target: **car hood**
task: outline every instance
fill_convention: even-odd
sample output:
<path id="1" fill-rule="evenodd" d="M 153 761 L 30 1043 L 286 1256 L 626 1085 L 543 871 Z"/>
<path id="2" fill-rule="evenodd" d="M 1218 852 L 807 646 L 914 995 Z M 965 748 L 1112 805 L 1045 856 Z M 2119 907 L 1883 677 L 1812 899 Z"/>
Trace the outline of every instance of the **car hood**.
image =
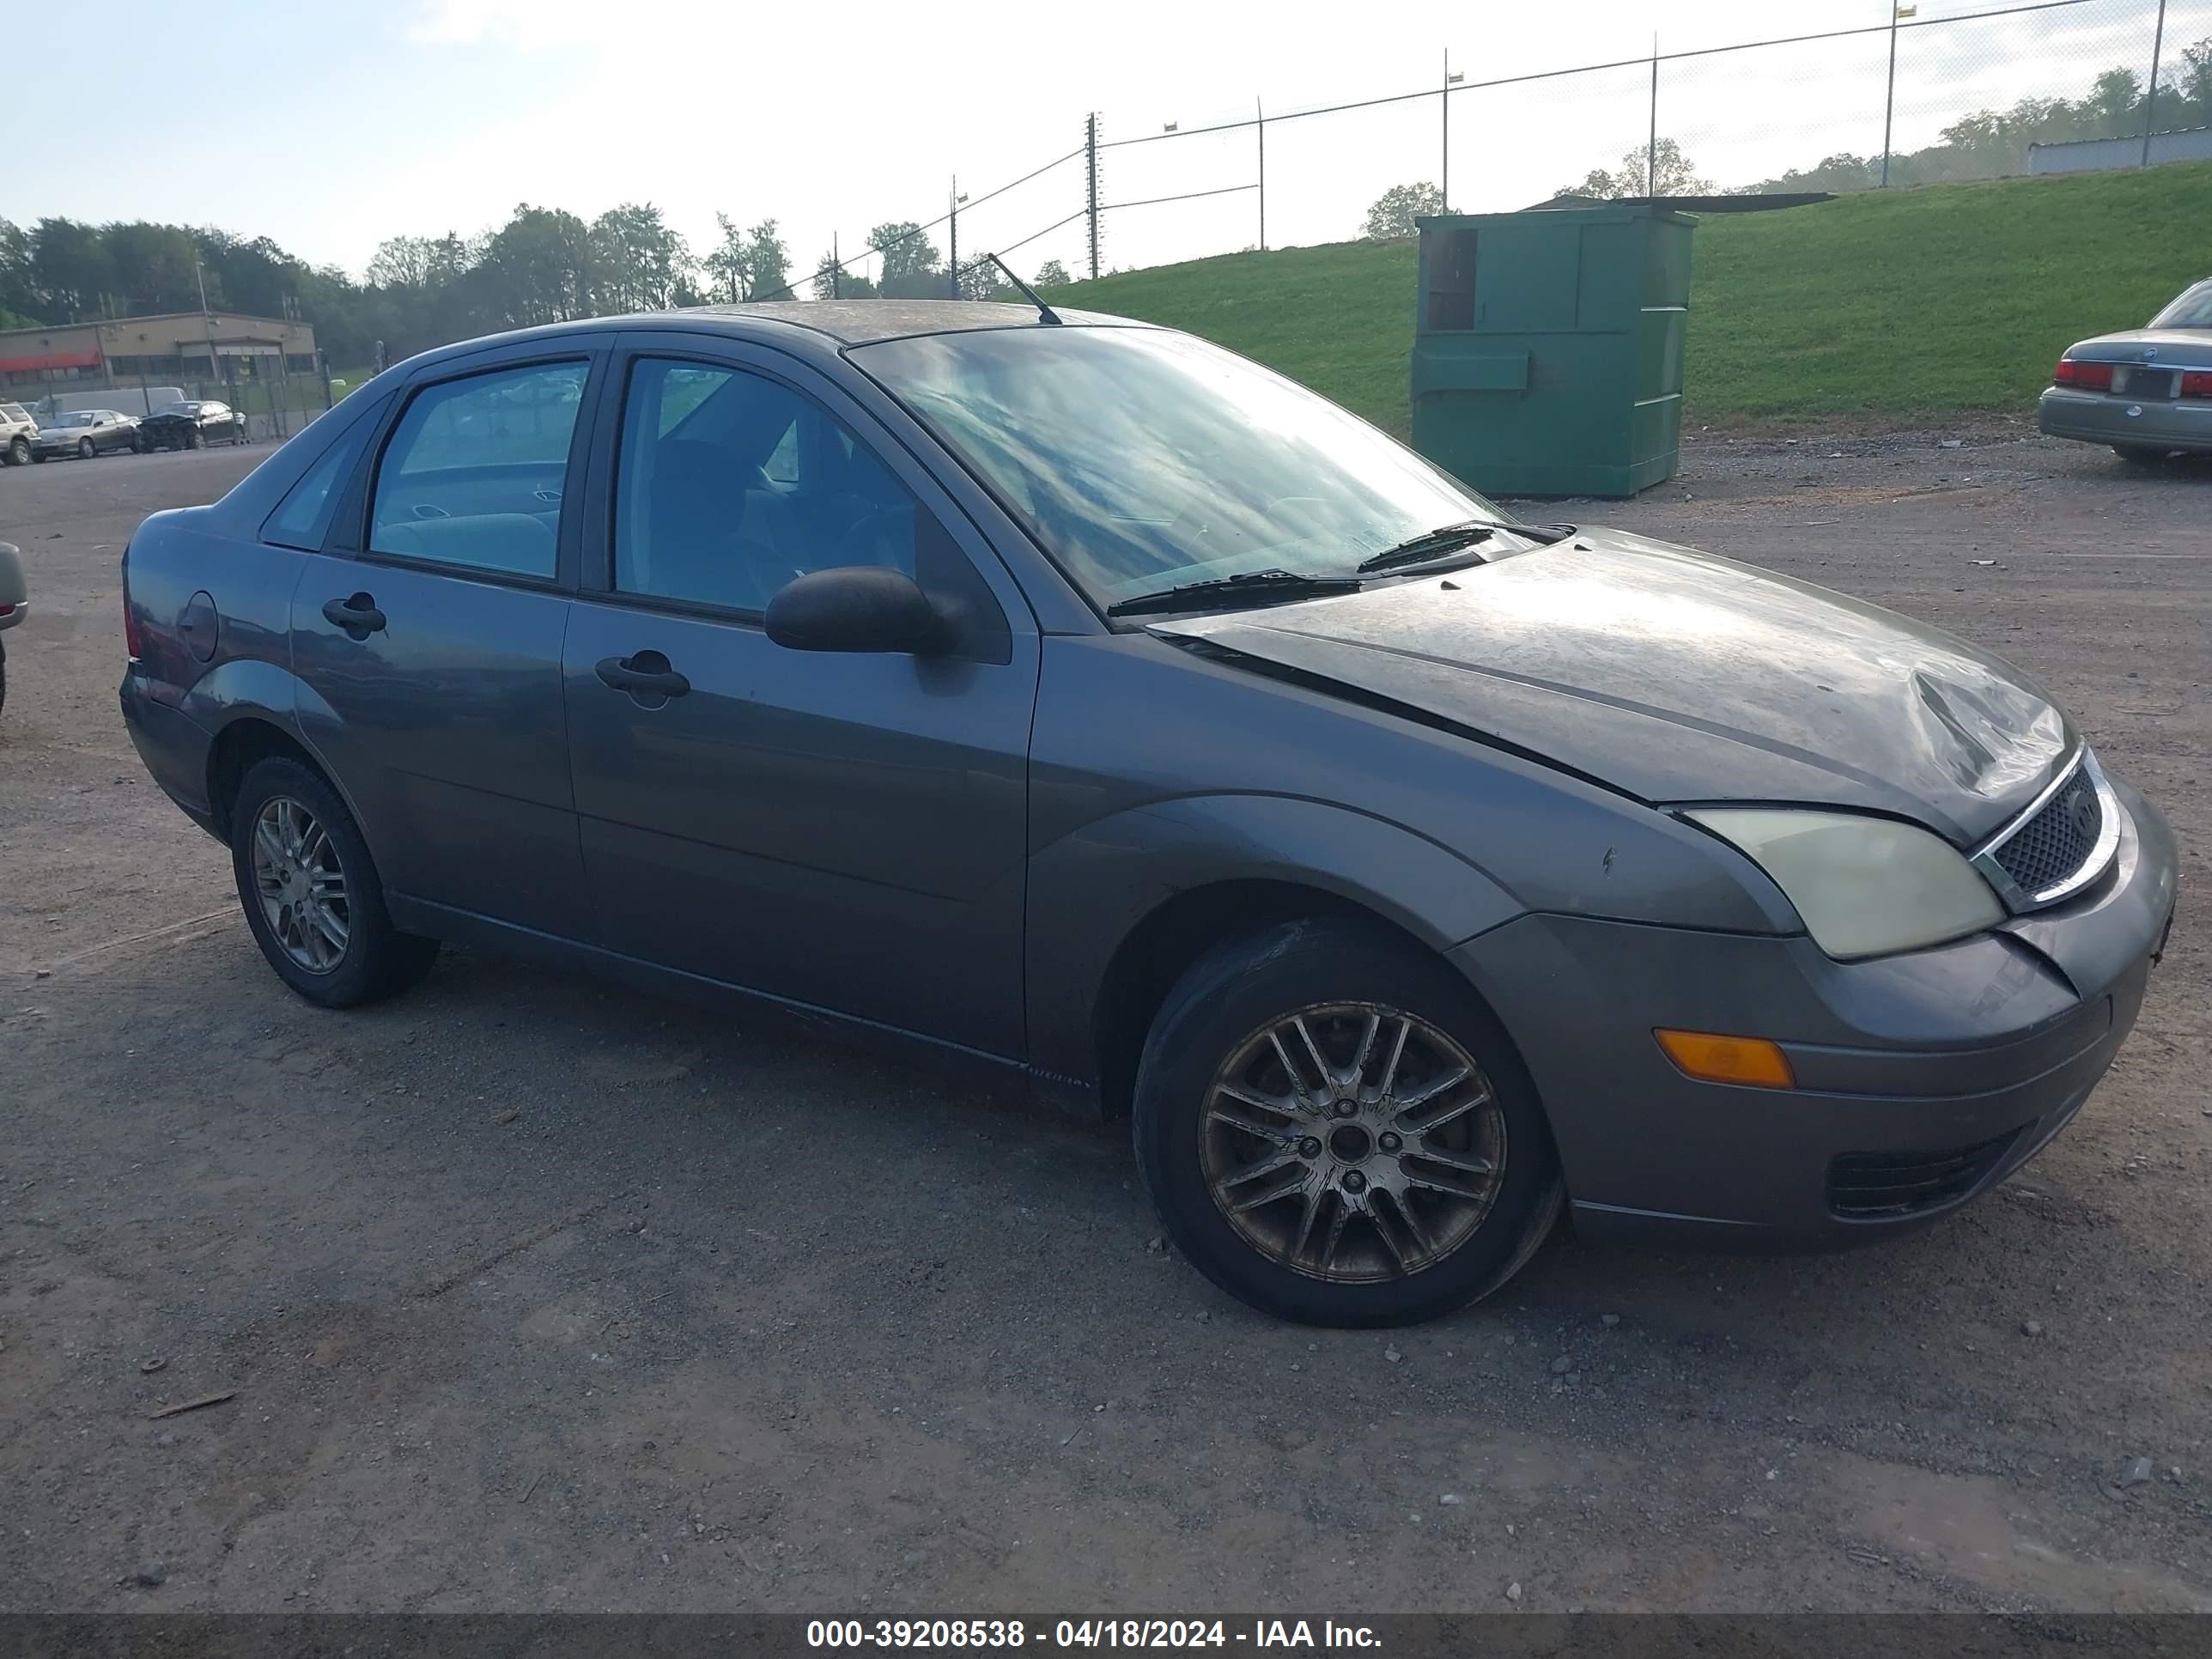
<path id="1" fill-rule="evenodd" d="M 2147 328 L 2112 333 L 2081 341 L 2069 348 L 2066 355 L 2090 362 L 2135 362 L 2152 361 L 2170 365 L 2212 367 L 2212 329 Z"/>
<path id="2" fill-rule="evenodd" d="M 1963 641 L 1881 609 L 1757 568 L 1623 532 L 1589 531 L 1553 546 L 1451 573 L 1294 605 L 1158 623 L 1150 631 L 1399 708 L 1540 757 L 1650 802 L 1787 802 L 1875 810 L 1917 820 L 1962 846 L 1980 841 L 2034 799 L 2077 741 L 2063 714 L 2016 669 Z"/>

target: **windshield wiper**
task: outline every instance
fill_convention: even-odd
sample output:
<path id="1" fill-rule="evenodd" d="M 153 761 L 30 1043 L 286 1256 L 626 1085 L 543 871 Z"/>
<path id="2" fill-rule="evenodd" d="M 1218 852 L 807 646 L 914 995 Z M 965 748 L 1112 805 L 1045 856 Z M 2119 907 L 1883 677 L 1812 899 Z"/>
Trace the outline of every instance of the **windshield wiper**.
<path id="1" fill-rule="evenodd" d="M 1571 526 L 1540 526 L 1492 521 L 1471 520 L 1443 526 L 1402 542 L 1368 559 L 1355 568 L 1362 574 L 1425 562 L 1464 549 L 1501 531 L 1548 544 L 1575 533 Z"/>
<path id="2" fill-rule="evenodd" d="M 1359 591 L 1363 585 L 1356 577 L 1305 574 L 1277 568 L 1195 581 L 1133 597 L 1108 606 L 1108 615 L 1118 616 L 1143 612 L 1232 607 L 1246 601 L 1289 600 Z"/>

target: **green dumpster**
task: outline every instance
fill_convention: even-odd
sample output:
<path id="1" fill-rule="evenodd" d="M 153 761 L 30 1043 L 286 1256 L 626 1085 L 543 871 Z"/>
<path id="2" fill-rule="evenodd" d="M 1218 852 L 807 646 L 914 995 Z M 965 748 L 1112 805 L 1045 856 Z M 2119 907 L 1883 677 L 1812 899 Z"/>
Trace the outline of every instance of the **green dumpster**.
<path id="1" fill-rule="evenodd" d="M 1637 204 L 1420 218 L 1419 313 L 1412 361 L 1413 447 L 1477 489 L 1496 495 L 1629 496 L 1676 473 L 1693 217 L 1662 207 Z"/>

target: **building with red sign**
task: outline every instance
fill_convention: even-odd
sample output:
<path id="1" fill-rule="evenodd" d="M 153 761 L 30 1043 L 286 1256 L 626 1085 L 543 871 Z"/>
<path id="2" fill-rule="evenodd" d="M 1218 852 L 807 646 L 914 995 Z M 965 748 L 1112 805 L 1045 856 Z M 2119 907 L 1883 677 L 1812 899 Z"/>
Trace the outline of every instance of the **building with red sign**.
<path id="1" fill-rule="evenodd" d="M 0 395 L 22 402 L 52 392 L 178 382 L 229 386 L 316 371 L 314 332 L 308 324 L 226 313 L 191 312 L 0 331 Z"/>

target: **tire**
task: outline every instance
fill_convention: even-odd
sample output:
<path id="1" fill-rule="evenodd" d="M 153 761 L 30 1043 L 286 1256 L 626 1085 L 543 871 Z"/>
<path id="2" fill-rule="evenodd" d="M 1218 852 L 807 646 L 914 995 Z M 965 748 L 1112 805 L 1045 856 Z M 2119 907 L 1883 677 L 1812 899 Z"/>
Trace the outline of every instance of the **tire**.
<path id="1" fill-rule="evenodd" d="M 205 441 L 202 434 L 196 429 L 186 431 L 184 436 L 183 447 L 191 450 L 199 450 L 204 447 Z"/>
<path id="2" fill-rule="evenodd" d="M 2114 445 L 2114 452 L 2123 461 L 2134 467 L 2147 470 L 2162 468 L 2173 453 L 2166 449 L 2132 445 Z"/>
<path id="3" fill-rule="evenodd" d="M 129 451 L 135 455 L 143 453 L 145 447 L 143 441 L 139 435 L 134 434 L 130 440 L 128 445 Z"/>
<path id="4" fill-rule="evenodd" d="M 437 941 L 400 933 L 391 923 L 373 860 L 349 811 L 321 775 L 295 760 L 273 757 L 254 764 L 242 782 L 230 817 L 234 879 L 250 929 L 272 969 L 298 995 L 327 1008 L 349 1007 L 380 1000 L 412 986 L 428 971 L 438 951 Z M 342 945 L 297 918 L 317 874 L 325 886 L 335 871 L 343 896 L 321 907 L 344 922 Z M 273 819 L 261 865 L 284 873 L 289 885 L 273 890 L 265 903 L 255 852 L 266 809 Z M 276 854 L 304 850 L 306 869 Z"/>
<path id="5" fill-rule="evenodd" d="M 96 459 L 99 451 L 94 441 L 88 438 L 80 441 L 76 452 L 78 459 Z"/>
<path id="6" fill-rule="evenodd" d="M 1158 1014 L 1139 1066 L 1133 1127 L 1137 1163 L 1170 1238 L 1218 1286 L 1261 1311 L 1304 1323 L 1357 1328 L 1415 1323 L 1459 1309 L 1495 1291 L 1524 1266 L 1556 1224 L 1565 1194 L 1547 1127 L 1532 1082 L 1503 1028 L 1446 964 L 1369 926 L 1335 919 L 1285 922 L 1213 949 L 1183 974 Z M 1421 1094 L 1462 1065 L 1472 1068 L 1462 1083 Z M 1336 1082 L 1323 1085 L 1315 1049 L 1334 1068 Z M 1296 1090 L 1283 1079 L 1285 1054 L 1299 1067 Z M 1286 1048 L 1276 1049 L 1269 1033 L 1291 1035 Z M 1396 1085 L 1381 1097 L 1387 1066 Z"/>
<path id="7" fill-rule="evenodd" d="M 27 440 L 19 436 L 11 441 L 4 453 L 7 465 L 21 466 L 30 463 L 33 459 L 33 453 Z"/>

